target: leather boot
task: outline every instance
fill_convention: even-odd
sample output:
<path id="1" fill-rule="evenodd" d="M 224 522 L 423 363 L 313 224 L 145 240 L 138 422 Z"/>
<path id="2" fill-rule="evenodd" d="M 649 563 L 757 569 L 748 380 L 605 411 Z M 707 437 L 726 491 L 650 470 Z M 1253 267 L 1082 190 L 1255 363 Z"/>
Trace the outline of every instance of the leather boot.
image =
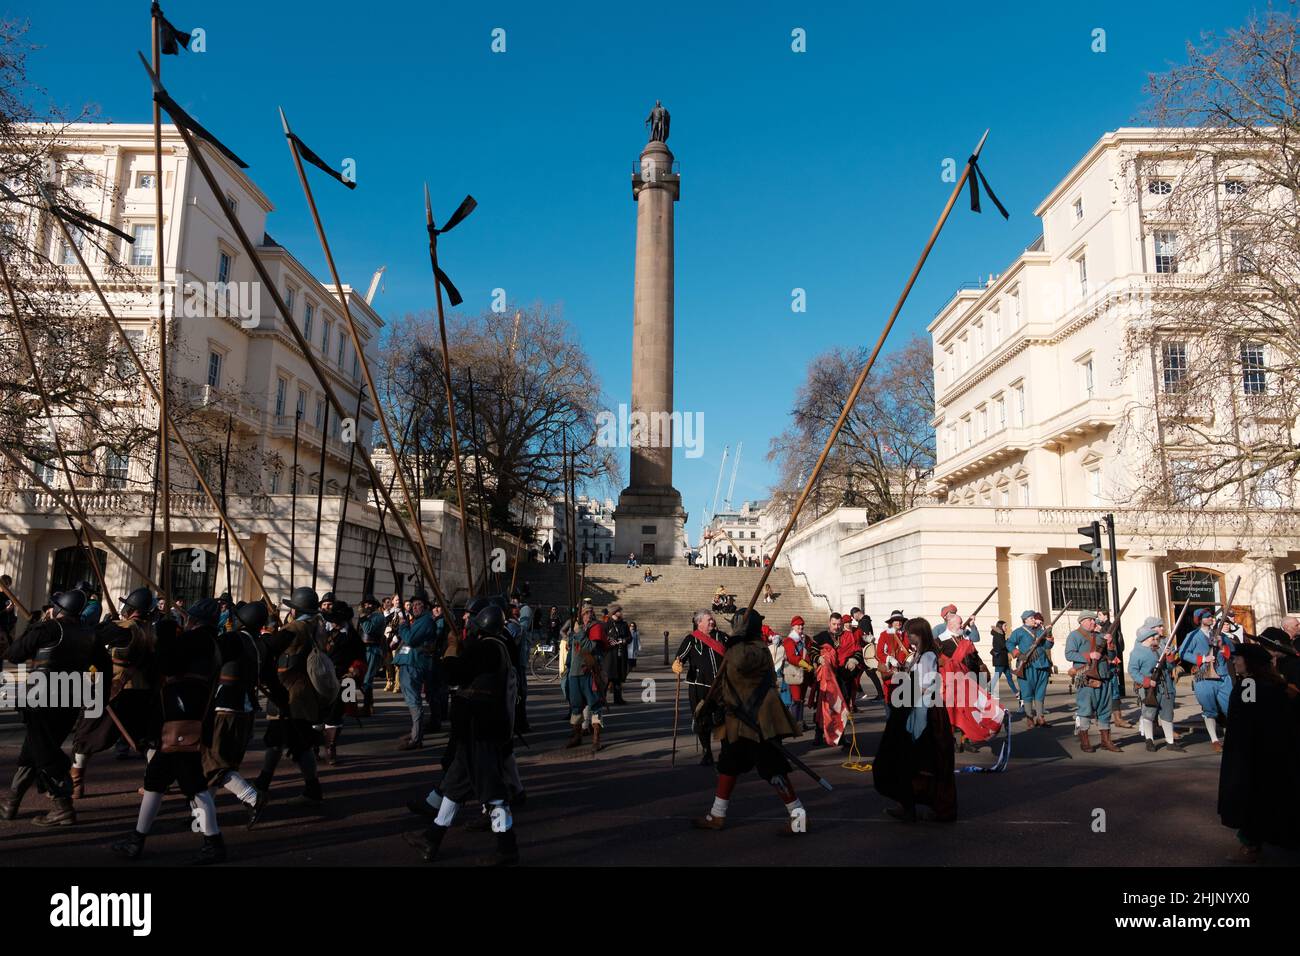
<path id="1" fill-rule="evenodd" d="M 337 744 L 340 728 L 328 727 L 324 731 L 324 740 L 326 752 L 326 761 L 328 766 L 335 766 L 337 763 Z"/>
<path id="2" fill-rule="evenodd" d="M 602 749 L 601 738 L 602 725 L 598 723 L 593 723 L 592 730 L 592 747 L 593 753 L 597 753 Z"/>
<path id="3" fill-rule="evenodd" d="M 323 794 L 320 782 L 318 778 L 314 778 L 306 781 L 300 799 L 310 804 L 320 804 L 323 800 Z"/>
<path id="4" fill-rule="evenodd" d="M 269 798 L 267 792 L 263 790 L 258 790 L 255 797 L 254 803 L 248 807 L 248 811 L 247 828 L 251 830 L 259 821 Z"/>
<path id="5" fill-rule="evenodd" d="M 1119 708 L 1112 709 L 1111 721 L 1114 726 L 1123 729 L 1131 729 L 1133 724 L 1125 720 Z"/>
<path id="6" fill-rule="evenodd" d="M 1104 729 L 1100 731 L 1101 738 L 1101 742 L 1100 746 L 1107 751 L 1117 753 L 1122 752 L 1121 748 L 1112 741 L 1111 737 L 1111 733 L 1109 729 Z"/>
<path id="7" fill-rule="evenodd" d="M 191 865 L 206 865 L 217 864 L 226 862 L 227 856 L 223 836 L 219 833 L 213 836 L 205 836 L 202 848 L 190 861 Z"/>
<path id="8" fill-rule="evenodd" d="M 582 729 L 581 724 L 576 723 L 572 725 L 572 733 L 565 745 L 566 750 L 579 746 L 582 741 Z"/>
<path id="9" fill-rule="evenodd" d="M 30 767 L 21 767 L 16 771 L 9 790 L 4 801 L 0 806 L 0 820 L 9 821 L 16 819 L 21 802 L 25 793 L 35 781 L 36 777 L 34 769 Z"/>
<path id="10" fill-rule="evenodd" d="M 496 833 L 496 850 L 493 856 L 483 861 L 486 865 L 505 866 L 510 866 L 518 864 L 519 856 L 516 838 L 514 829 L 510 829 L 502 833 Z"/>
<path id="11" fill-rule="evenodd" d="M 133 830 L 131 834 L 123 840 L 114 843 L 111 847 L 112 852 L 120 858 L 133 861 L 139 859 L 142 854 L 146 838 L 145 834 Z"/>
<path id="12" fill-rule="evenodd" d="M 54 806 L 45 816 L 36 818 L 32 821 L 39 827 L 73 826 L 77 821 L 71 796 L 54 797 Z"/>
<path id="13" fill-rule="evenodd" d="M 449 828 L 434 824 L 422 832 L 407 834 L 406 839 L 407 843 L 421 851 L 422 858 L 426 862 L 432 863 L 436 860 L 441 844 Z"/>
<path id="14" fill-rule="evenodd" d="M 1096 749 L 1091 743 L 1089 739 L 1089 732 L 1086 730 L 1082 730 L 1078 732 L 1081 748 L 1084 753 L 1092 753 Z"/>
<path id="15" fill-rule="evenodd" d="M 84 798 L 84 770 L 81 768 L 73 767 L 70 771 L 72 786 L 72 799 L 76 800 Z"/>
<path id="16" fill-rule="evenodd" d="M 369 718 L 373 715 L 373 704 L 374 694 L 373 687 L 364 690 L 364 700 L 362 710 L 362 716 Z"/>

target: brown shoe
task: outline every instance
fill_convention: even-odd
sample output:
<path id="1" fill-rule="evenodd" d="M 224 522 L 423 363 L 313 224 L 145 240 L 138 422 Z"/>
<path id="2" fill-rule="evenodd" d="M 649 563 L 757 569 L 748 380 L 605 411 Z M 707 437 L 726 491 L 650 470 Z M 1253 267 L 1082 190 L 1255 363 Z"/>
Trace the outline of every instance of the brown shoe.
<path id="1" fill-rule="evenodd" d="M 1087 730 L 1082 730 L 1078 732 L 1081 748 L 1084 753 L 1092 753 L 1096 748 L 1090 743 L 1089 734 Z"/>
<path id="2" fill-rule="evenodd" d="M 1221 741 L 1212 741 L 1212 748 L 1215 753 L 1222 753 L 1223 749 L 1223 745 Z"/>
<path id="3" fill-rule="evenodd" d="M 73 826 L 76 822 L 76 816 L 71 797 L 55 797 L 54 806 L 45 816 L 37 817 L 32 821 L 35 825 L 43 827 L 66 826 Z"/>
<path id="4" fill-rule="evenodd" d="M 72 786 L 72 798 L 75 800 L 84 798 L 84 769 L 73 767 L 70 771 Z"/>
<path id="5" fill-rule="evenodd" d="M 1043 716 L 1036 717 L 1035 726 L 1040 727 L 1044 727 L 1048 726 L 1047 721 Z"/>
<path id="6" fill-rule="evenodd" d="M 706 814 L 705 816 L 692 819 L 692 826 L 697 829 L 710 830 L 718 831 L 724 828 L 725 822 L 725 817 L 715 817 L 711 814 Z"/>
<path id="7" fill-rule="evenodd" d="M 582 741 L 583 732 L 580 724 L 574 724 L 571 735 L 565 746 L 566 750 L 579 746 Z"/>
<path id="8" fill-rule="evenodd" d="M 1123 718 L 1125 717 L 1117 711 L 1112 712 L 1111 720 L 1113 725 L 1121 729 L 1131 729 L 1134 725 Z"/>
<path id="9" fill-rule="evenodd" d="M 1101 742 L 1100 746 L 1107 751 L 1117 753 L 1123 750 L 1111 740 L 1111 732 L 1107 728 L 1100 731 L 1101 737 Z"/>
<path id="10" fill-rule="evenodd" d="M 592 731 L 592 747 L 593 753 L 597 753 L 603 748 L 600 741 L 601 735 L 602 725 L 598 724 L 593 724 Z"/>
<path id="11" fill-rule="evenodd" d="M 407 751 L 422 748 L 422 742 L 413 741 L 408 737 L 402 739 L 397 748 L 400 751 Z"/>

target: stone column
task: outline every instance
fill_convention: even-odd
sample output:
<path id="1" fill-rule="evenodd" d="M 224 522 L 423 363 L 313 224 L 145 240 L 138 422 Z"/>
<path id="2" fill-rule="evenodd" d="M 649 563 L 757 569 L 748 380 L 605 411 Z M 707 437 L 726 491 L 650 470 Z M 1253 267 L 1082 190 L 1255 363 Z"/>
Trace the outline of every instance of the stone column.
<path id="1" fill-rule="evenodd" d="M 1122 579 L 1125 572 L 1129 572 L 1131 582 L 1130 587 L 1136 587 L 1137 591 L 1126 615 L 1122 630 L 1126 636 L 1126 646 L 1131 648 L 1136 642 L 1135 636 L 1138 626 L 1149 616 L 1157 616 L 1170 620 L 1166 607 L 1167 597 L 1161 583 L 1160 562 L 1167 552 L 1141 552 L 1129 551 L 1120 566 Z M 1121 579 L 1121 601 L 1127 591 Z"/>
<path id="2" fill-rule="evenodd" d="M 1267 627 L 1279 625 L 1285 614 L 1285 605 L 1280 576 L 1277 567 L 1277 557 L 1271 554 L 1247 553 L 1244 557 L 1248 578 L 1243 584 L 1249 583 L 1249 598 L 1254 608 L 1256 630 L 1262 630 Z M 1235 603 L 1244 603 L 1240 589 Z"/>
<path id="3" fill-rule="evenodd" d="M 1049 609 L 1044 606 L 1041 578 L 1038 562 L 1046 553 L 1046 549 L 1038 550 L 1009 553 L 1009 579 L 1011 592 L 1010 597 L 1011 608 L 1008 623 L 1013 628 L 1019 626 L 1021 613 L 1026 610 L 1034 610 L 1042 612 L 1050 620 Z"/>
<path id="4" fill-rule="evenodd" d="M 44 596 L 37 602 L 35 592 L 36 571 L 35 564 L 37 548 L 34 546 L 39 533 L 30 532 L 10 535 L 0 542 L 0 552 L 3 556 L 0 560 L 0 571 L 11 576 L 13 583 L 10 590 L 30 609 L 37 607 L 45 600 Z"/>

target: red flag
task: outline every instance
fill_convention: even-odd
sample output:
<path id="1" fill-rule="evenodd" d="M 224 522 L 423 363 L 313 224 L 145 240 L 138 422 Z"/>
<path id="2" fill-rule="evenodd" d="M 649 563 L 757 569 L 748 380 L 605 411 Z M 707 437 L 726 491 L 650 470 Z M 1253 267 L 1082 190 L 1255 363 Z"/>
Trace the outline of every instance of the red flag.
<path id="1" fill-rule="evenodd" d="M 951 657 L 944 660 L 940 669 L 943 699 L 953 728 L 962 731 L 968 739 L 977 743 L 991 739 L 1001 728 L 1005 712 L 994 699 L 987 695 L 978 680 L 978 675 L 966 668 L 964 660 L 976 650 L 970 639 L 962 638 Z"/>
<path id="2" fill-rule="evenodd" d="M 848 709 L 842 696 L 835 672 L 836 656 L 830 645 L 823 645 L 819 664 L 817 668 L 822 730 L 825 741 L 828 745 L 838 745 L 842 739 L 847 723 Z"/>

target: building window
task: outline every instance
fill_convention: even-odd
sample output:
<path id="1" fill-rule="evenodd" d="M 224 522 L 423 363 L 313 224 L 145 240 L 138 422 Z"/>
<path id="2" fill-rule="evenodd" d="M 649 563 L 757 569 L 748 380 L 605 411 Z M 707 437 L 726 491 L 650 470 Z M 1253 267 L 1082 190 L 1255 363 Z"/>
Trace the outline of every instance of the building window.
<path id="1" fill-rule="evenodd" d="M 118 378 L 127 378 L 133 376 L 136 367 L 125 345 L 119 345 L 115 353 L 115 371 Z M 144 332 L 140 330 L 126 330 L 126 337 L 130 345 L 138 354 L 144 340 Z"/>
<path id="2" fill-rule="evenodd" d="M 1000 309 L 996 307 L 991 310 L 990 318 L 991 338 L 990 342 L 992 346 L 1000 342 L 1002 337 L 1001 318 Z"/>
<path id="3" fill-rule="evenodd" d="M 962 417 L 963 447 L 969 449 L 972 444 L 972 437 L 971 420 L 969 416 Z"/>
<path id="4" fill-rule="evenodd" d="M 1064 609 L 1067 604 L 1075 610 L 1084 609 L 1109 610 L 1108 578 L 1106 574 L 1094 572 L 1091 567 L 1079 566 L 1066 566 L 1050 571 L 1051 593 L 1051 606 L 1053 610 Z"/>
<path id="5" fill-rule="evenodd" d="M 1094 368 L 1093 358 L 1089 357 L 1082 364 L 1082 374 L 1084 391 L 1086 398 L 1093 398 L 1095 389 Z"/>
<path id="6" fill-rule="evenodd" d="M 1101 471 L 1100 466 L 1087 469 L 1087 475 L 1088 491 L 1092 505 L 1097 505 L 1101 504 Z"/>
<path id="7" fill-rule="evenodd" d="M 1285 603 L 1287 613 L 1300 613 L 1300 569 L 1287 572 L 1283 576 Z"/>
<path id="8" fill-rule="evenodd" d="M 1262 509 L 1277 509 L 1283 507 L 1282 483 L 1283 479 L 1281 469 L 1275 468 L 1258 475 L 1253 483 L 1252 496 L 1255 507 Z"/>
<path id="9" fill-rule="evenodd" d="M 1073 210 L 1075 222 L 1081 222 L 1084 216 L 1084 207 L 1082 198 L 1081 197 L 1074 200 L 1073 206 Z"/>
<path id="10" fill-rule="evenodd" d="M 1015 425 L 1022 428 L 1026 423 L 1025 387 L 1022 382 L 1012 386 L 1013 394 L 1015 405 Z"/>
<path id="11" fill-rule="evenodd" d="M 341 327 L 337 340 L 337 349 L 336 360 L 337 366 L 340 370 L 344 368 L 346 349 L 346 340 Z"/>
<path id="12" fill-rule="evenodd" d="M 984 346 L 983 326 L 981 322 L 976 322 L 973 331 L 973 336 L 975 355 L 977 361 L 983 357 L 985 351 Z"/>
<path id="13" fill-rule="evenodd" d="M 275 494 L 279 493 L 280 477 L 279 471 L 271 473 L 270 493 Z"/>
<path id="14" fill-rule="evenodd" d="M 78 260 L 73 248 L 67 244 L 66 240 L 61 240 L 59 260 L 63 266 L 73 266 L 78 265 Z M 78 228 L 70 225 L 69 229 L 76 251 L 84 250 L 84 233 Z"/>
<path id="15" fill-rule="evenodd" d="M 304 322 L 303 327 L 305 340 L 310 342 L 312 337 L 314 322 L 314 306 L 309 302 L 304 302 Z"/>
<path id="16" fill-rule="evenodd" d="M 289 286 L 286 291 L 285 303 L 287 312 L 290 318 L 293 318 L 295 308 L 296 290 Z"/>
<path id="17" fill-rule="evenodd" d="M 1004 484 L 999 488 L 1000 498 L 1001 507 L 1009 507 L 1011 502 L 1010 486 Z"/>
<path id="18" fill-rule="evenodd" d="M 1254 342 L 1243 342 L 1241 346 L 1242 381 L 1243 395 L 1264 395 L 1267 391 L 1264 347 L 1262 343 Z"/>
<path id="19" fill-rule="evenodd" d="M 129 467 L 129 460 L 128 456 L 109 451 L 106 456 L 105 487 L 117 489 L 125 488 Z"/>
<path id="20" fill-rule="evenodd" d="M 1231 266 L 1233 271 L 1239 274 L 1252 274 L 1258 271 L 1254 250 L 1254 244 L 1253 237 L 1250 232 L 1243 230 L 1234 230 L 1230 233 L 1231 255 Z"/>
<path id="21" fill-rule="evenodd" d="M 1030 505 L 1030 486 L 1028 480 L 1024 480 L 1019 483 L 1019 503 L 1022 507 L 1026 507 Z"/>
<path id="22" fill-rule="evenodd" d="M 130 264 L 134 266 L 150 266 L 154 264 L 155 228 L 153 224 L 137 224 L 132 227 L 133 242 L 131 246 Z"/>
<path id="23" fill-rule="evenodd" d="M 305 412 L 307 400 L 307 392 L 300 388 L 298 395 L 296 406 L 296 418 L 301 419 L 305 417 Z"/>
<path id="24" fill-rule="evenodd" d="M 1155 269 L 1157 274 L 1173 274 L 1178 272 L 1177 248 L 1178 244 L 1178 233 L 1171 231 L 1159 231 L 1154 234 Z"/>
<path id="25" fill-rule="evenodd" d="M 1014 326 L 1018 328 L 1021 324 L 1022 320 L 1022 316 L 1020 292 L 1018 286 L 1015 289 L 1011 290 L 1010 295 L 1012 306 L 1012 314 L 1014 322 Z"/>
<path id="26" fill-rule="evenodd" d="M 223 283 L 228 283 L 230 279 L 231 269 L 231 256 L 225 252 L 220 252 L 217 273 L 217 281 Z"/>
<path id="27" fill-rule="evenodd" d="M 971 364 L 969 342 L 967 336 L 963 335 L 959 340 L 960 350 L 960 368 L 963 371 L 969 368 Z"/>
<path id="28" fill-rule="evenodd" d="M 325 408 L 325 400 L 319 397 L 316 402 L 314 424 L 315 428 L 319 430 L 322 428 Z"/>
<path id="29" fill-rule="evenodd" d="M 1179 504 L 1192 504 L 1202 497 L 1197 490 L 1196 481 L 1197 464 L 1193 461 L 1182 459 L 1175 459 L 1169 461 L 1170 479 L 1170 495 L 1173 502 Z"/>
<path id="30" fill-rule="evenodd" d="M 227 193 L 225 197 L 227 203 L 232 213 L 237 213 L 239 204 L 232 194 Z"/>
<path id="31" fill-rule="evenodd" d="M 207 384 L 213 388 L 220 388 L 223 357 L 219 352 L 210 350 L 208 366 Z"/>
<path id="32" fill-rule="evenodd" d="M 982 405 L 978 408 L 979 430 L 980 439 L 985 439 L 988 435 L 988 410 L 986 405 Z"/>
<path id="33" fill-rule="evenodd" d="M 321 353 L 327 355 L 328 353 L 332 327 L 332 323 L 326 320 L 323 324 L 323 328 L 321 346 Z"/>
<path id="34" fill-rule="evenodd" d="M 1152 195 L 1157 195 L 1162 196 L 1169 195 L 1172 191 L 1172 182 L 1167 179 L 1151 179 L 1148 183 L 1148 193 Z"/>
<path id="35" fill-rule="evenodd" d="M 136 188 L 151 190 L 156 188 L 156 174 L 151 171 L 145 172 L 144 171 L 136 173 Z"/>
<path id="36" fill-rule="evenodd" d="M 1162 344 L 1162 376 L 1163 390 L 1167 393 L 1176 393 L 1182 390 L 1186 382 L 1188 368 L 1186 342 L 1167 342 Z"/>
<path id="37" fill-rule="evenodd" d="M 1007 414 L 1005 397 L 999 394 L 995 399 L 996 419 L 999 430 L 1007 428 Z"/>
<path id="38" fill-rule="evenodd" d="M 1224 182 L 1224 190 L 1226 195 L 1233 196 L 1241 196 L 1247 194 L 1248 188 L 1246 181 L 1238 179 L 1229 179 Z"/>
<path id="39" fill-rule="evenodd" d="M 357 353 L 353 351 L 351 365 L 351 377 L 355 382 L 359 376 L 359 362 Z"/>
<path id="40" fill-rule="evenodd" d="M 1086 298 L 1088 291 L 1088 281 L 1087 262 L 1086 255 L 1080 255 L 1075 259 L 1080 296 Z"/>
<path id="41" fill-rule="evenodd" d="M 275 402 L 275 414 L 277 418 L 283 417 L 285 411 L 286 398 L 288 383 L 284 378 L 278 377 Z"/>

